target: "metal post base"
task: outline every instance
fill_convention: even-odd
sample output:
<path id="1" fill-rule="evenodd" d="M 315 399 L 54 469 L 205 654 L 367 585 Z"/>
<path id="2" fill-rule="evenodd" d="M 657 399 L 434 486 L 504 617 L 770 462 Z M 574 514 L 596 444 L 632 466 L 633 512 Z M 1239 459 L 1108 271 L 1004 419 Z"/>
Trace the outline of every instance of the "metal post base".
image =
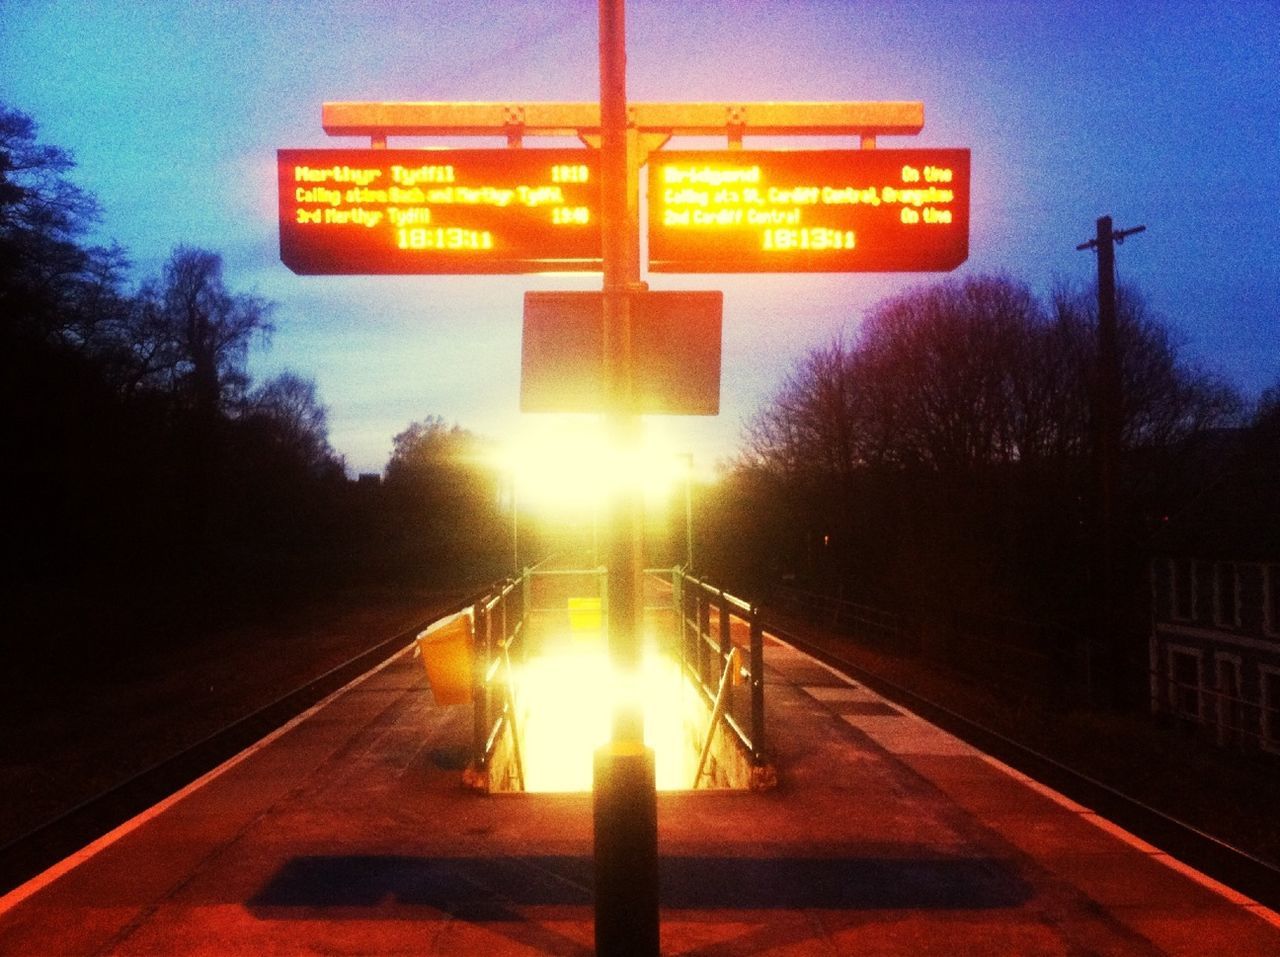
<path id="1" fill-rule="evenodd" d="M 659 930 L 656 799 L 654 751 L 642 744 L 613 742 L 595 752 L 593 801 L 595 884 L 595 940 L 597 957 L 659 957 Z"/>

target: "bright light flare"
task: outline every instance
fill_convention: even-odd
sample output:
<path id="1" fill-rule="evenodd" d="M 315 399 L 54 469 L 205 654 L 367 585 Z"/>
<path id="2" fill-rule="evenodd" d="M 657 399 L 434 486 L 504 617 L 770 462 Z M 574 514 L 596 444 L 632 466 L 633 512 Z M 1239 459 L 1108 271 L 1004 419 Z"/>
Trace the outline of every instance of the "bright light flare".
<path id="1" fill-rule="evenodd" d="M 590 642 L 533 658 L 517 673 L 517 698 L 523 718 L 520 728 L 526 791 L 538 792 L 591 791 L 594 751 L 609 740 L 615 705 L 625 697 L 638 696 L 645 718 L 645 741 L 655 752 L 657 789 L 662 790 L 688 788 L 697 756 L 684 731 L 685 691 L 678 663 L 652 649 L 647 650 L 640 674 L 625 681 L 612 666 L 602 642 Z"/>
<path id="2" fill-rule="evenodd" d="M 551 517 L 591 514 L 603 509 L 614 492 L 627 489 L 643 493 L 647 508 L 662 508 L 669 500 L 673 490 L 686 480 L 689 470 L 689 458 L 675 453 L 657 423 L 646 422 L 644 433 L 626 447 L 612 439 L 604 421 L 598 416 L 555 415 L 528 420 L 521 435 L 502 455 L 499 467 L 513 476 L 521 512 L 529 511 Z"/>

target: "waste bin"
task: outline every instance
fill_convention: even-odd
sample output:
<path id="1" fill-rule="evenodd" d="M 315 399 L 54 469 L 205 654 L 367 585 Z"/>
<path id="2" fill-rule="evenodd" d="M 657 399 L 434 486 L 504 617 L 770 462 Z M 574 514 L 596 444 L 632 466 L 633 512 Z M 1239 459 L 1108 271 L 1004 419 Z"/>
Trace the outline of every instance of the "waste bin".
<path id="1" fill-rule="evenodd" d="M 568 597 L 568 610 L 570 622 L 570 632 L 578 636 L 586 637 L 588 633 L 598 633 L 602 626 L 602 603 L 600 597 Z"/>
<path id="2" fill-rule="evenodd" d="M 433 623 L 415 638 L 426 669 L 428 682 L 438 705 L 468 704 L 472 698 L 473 627 L 471 611 L 463 611 Z"/>

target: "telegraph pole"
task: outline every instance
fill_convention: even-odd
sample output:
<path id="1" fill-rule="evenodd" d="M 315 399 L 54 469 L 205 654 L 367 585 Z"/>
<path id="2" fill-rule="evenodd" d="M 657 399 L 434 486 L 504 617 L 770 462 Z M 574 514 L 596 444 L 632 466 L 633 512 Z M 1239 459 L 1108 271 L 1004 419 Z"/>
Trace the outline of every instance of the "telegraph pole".
<path id="1" fill-rule="evenodd" d="M 602 957 L 657 957 L 659 946 L 656 780 L 653 750 L 645 746 L 643 715 L 639 702 L 625 696 L 615 706 L 611 741 L 595 753 L 593 799 L 596 953 Z M 632 190 L 631 171 L 639 168 L 637 131 L 630 124 L 627 110 L 624 0 L 599 0 L 602 252 L 604 337 L 608 424 L 613 443 L 624 448 L 634 445 L 639 422 L 633 399 L 632 376 L 631 296 L 640 291 L 638 188 Z M 608 644 L 612 666 L 625 680 L 637 678 L 641 667 L 641 615 L 642 533 L 640 492 L 624 483 L 614 490 L 608 533 Z"/>
<path id="2" fill-rule="evenodd" d="M 1122 387 L 1117 327 L 1114 245 L 1128 236 L 1145 231 L 1145 225 L 1114 231 L 1111 216 L 1097 218 L 1095 238 L 1077 245 L 1077 251 L 1095 249 L 1097 261 L 1098 328 L 1094 410 L 1095 452 L 1100 535 L 1098 559 L 1100 614 L 1100 624 L 1106 636 L 1108 651 L 1114 651 L 1117 608 L 1115 579 L 1115 493 L 1121 442 L 1122 414 Z"/>

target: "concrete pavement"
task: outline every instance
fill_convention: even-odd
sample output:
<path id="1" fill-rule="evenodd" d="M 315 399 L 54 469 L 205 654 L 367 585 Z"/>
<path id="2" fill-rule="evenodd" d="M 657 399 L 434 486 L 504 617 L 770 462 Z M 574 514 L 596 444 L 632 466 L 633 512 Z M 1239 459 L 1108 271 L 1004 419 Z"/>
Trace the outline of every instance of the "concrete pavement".
<path id="1" fill-rule="evenodd" d="M 669 954 L 1048 955 L 1280 955 L 1280 918 L 1215 884 L 783 644 L 770 641 L 766 650 L 768 732 L 781 784 L 773 791 L 663 794 L 659 800 L 663 953 Z M 590 795 L 480 795 L 462 788 L 460 768 L 471 727 L 467 706 L 436 707 L 416 661 L 403 654 L 201 781 L 0 901 L 0 954 L 417 954 L 590 954 L 592 950 Z"/>

